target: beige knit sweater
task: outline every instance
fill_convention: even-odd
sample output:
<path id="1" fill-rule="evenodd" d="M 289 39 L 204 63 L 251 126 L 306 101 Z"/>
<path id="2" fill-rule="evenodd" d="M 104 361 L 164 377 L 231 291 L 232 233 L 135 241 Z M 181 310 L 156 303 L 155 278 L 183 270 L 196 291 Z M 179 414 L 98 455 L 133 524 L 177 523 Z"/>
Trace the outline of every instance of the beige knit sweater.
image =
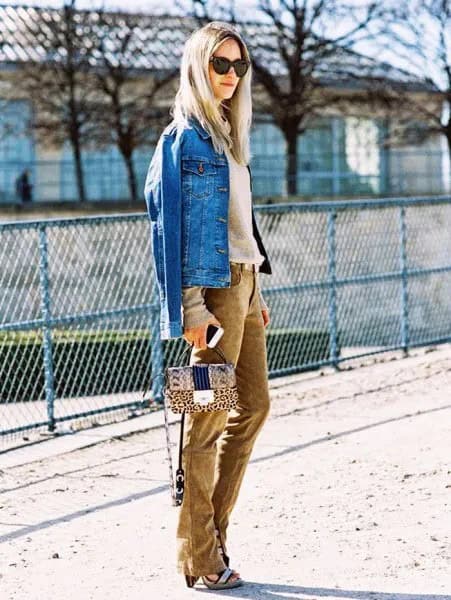
<path id="1" fill-rule="evenodd" d="M 228 224 L 229 258 L 230 262 L 247 263 L 253 263 L 260 266 L 264 259 L 258 248 L 252 229 L 252 203 L 249 173 L 247 167 L 237 163 L 230 152 L 225 150 L 229 165 L 229 217 Z M 190 328 L 200 325 L 214 316 L 206 307 L 204 297 L 205 287 L 196 286 L 182 288 L 182 307 L 184 328 Z M 262 309 L 269 310 L 261 293 L 259 278 L 259 273 L 257 273 L 257 280 L 258 292 Z"/>

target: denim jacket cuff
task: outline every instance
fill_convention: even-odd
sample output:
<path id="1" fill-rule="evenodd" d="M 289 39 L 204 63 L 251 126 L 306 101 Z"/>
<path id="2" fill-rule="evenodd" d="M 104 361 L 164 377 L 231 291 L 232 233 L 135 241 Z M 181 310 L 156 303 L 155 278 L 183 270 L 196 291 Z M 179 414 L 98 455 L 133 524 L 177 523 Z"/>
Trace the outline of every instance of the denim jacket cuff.
<path id="1" fill-rule="evenodd" d="M 161 339 L 167 339 L 181 337 L 183 334 L 183 329 L 181 321 L 177 321 L 175 322 L 165 323 L 161 325 Z"/>

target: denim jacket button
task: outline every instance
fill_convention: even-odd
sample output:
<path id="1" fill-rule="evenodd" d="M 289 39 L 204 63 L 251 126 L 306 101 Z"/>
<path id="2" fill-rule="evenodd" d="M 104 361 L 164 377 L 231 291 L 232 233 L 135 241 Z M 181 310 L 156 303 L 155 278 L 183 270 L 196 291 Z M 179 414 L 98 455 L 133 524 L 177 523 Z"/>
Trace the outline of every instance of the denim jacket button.
<path id="1" fill-rule="evenodd" d="M 204 172 L 204 168 L 201 162 L 198 167 L 198 171 L 199 173 L 203 173 Z"/>

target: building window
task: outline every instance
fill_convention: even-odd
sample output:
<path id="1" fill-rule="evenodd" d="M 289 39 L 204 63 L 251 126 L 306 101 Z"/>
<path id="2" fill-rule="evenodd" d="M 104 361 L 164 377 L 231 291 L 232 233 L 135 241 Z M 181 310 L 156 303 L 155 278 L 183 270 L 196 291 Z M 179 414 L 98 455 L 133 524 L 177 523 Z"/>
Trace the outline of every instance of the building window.
<path id="1" fill-rule="evenodd" d="M 12 202 L 20 200 L 16 197 L 15 180 L 25 169 L 29 169 L 31 182 L 35 182 L 35 155 L 33 139 L 29 133 L 29 126 L 31 115 L 31 107 L 29 102 L 24 100 L 16 100 L 8 101 L 0 99 L 0 202 Z"/>
<path id="2" fill-rule="evenodd" d="M 385 193 L 385 155 L 381 143 L 385 128 L 384 124 L 374 119 L 350 116 L 317 118 L 303 134 L 298 137 L 297 182 L 298 195 L 306 197 L 372 195 Z M 254 177 L 254 194 L 258 196 L 286 196 L 286 144 L 283 134 L 274 124 L 269 117 L 260 115 L 253 128 L 251 136 L 252 166 Z"/>
<path id="3" fill-rule="evenodd" d="M 86 199 L 90 201 L 128 201 L 130 197 L 128 175 L 125 163 L 117 147 L 111 146 L 103 149 L 82 149 L 82 160 Z M 78 197 L 75 164 L 70 143 L 65 143 L 63 153 L 63 159 L 61 163 L 60 192 L 59 196 L 61 201 L 77 201 Z M 133 154 L 133 165 L 136 178 L 138 200 L 139 198 L 144 202 L 143 189 L 148 166 L 154 151 L 154 146 L 137 148 Z"/>
<path id="4" fill-rule="evenodd" d="M 272 123 L 271 119 L 263 115 L 259 115 L 256 119 L 251 131 L 251 164 L 253 179 L 253 196 L 277 196 L 284 195 L 285 185 L 285 141 L 282 133 L 279 128 Z"/>

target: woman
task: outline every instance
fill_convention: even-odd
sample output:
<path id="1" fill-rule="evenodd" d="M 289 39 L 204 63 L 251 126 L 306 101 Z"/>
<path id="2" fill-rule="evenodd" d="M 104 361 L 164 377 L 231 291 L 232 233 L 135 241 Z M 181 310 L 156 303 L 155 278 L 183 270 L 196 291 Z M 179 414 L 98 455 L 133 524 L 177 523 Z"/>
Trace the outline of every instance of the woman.
<path id="1" fill-rule="evenodd" d="M 268 414 L 269 406 L 267 363 L 264 329 L 269 324 L 269 311 L 260 292 L 258 272 L 271 273 L 271 267 L 257 227 L 252 207 L 249 161 L 249 136 L 252 114 L 250 57 L 245 44 L 235 28 L 225 23 L 212 22 L 193 33 L 185 44 L 181 65 L 180 84 L 172 111 L 173 120 L 160 137 L 146 179 L 145 194 L 152 230 L 153 255 L 161 302 L 161 339 L 183 336 L 193 347 L 189 364 L 218 362 L 217 354 L 206 345 L 206 328 L 211 323 L 223 327 L 225 332 L 219 344 L 227 358 L 236 368 L 239 402 L 236 411 L 187 414 L 183 453 L 185 476 L 185 492 L 177 529 L 178 570 L 185 575 L 187 586 L 192 587 L 199 578 L 211 589 L 227 589 L 244 584 L 238 573 L 230 568 L 226 545 L 229 520 L 255 440 Z"/>

